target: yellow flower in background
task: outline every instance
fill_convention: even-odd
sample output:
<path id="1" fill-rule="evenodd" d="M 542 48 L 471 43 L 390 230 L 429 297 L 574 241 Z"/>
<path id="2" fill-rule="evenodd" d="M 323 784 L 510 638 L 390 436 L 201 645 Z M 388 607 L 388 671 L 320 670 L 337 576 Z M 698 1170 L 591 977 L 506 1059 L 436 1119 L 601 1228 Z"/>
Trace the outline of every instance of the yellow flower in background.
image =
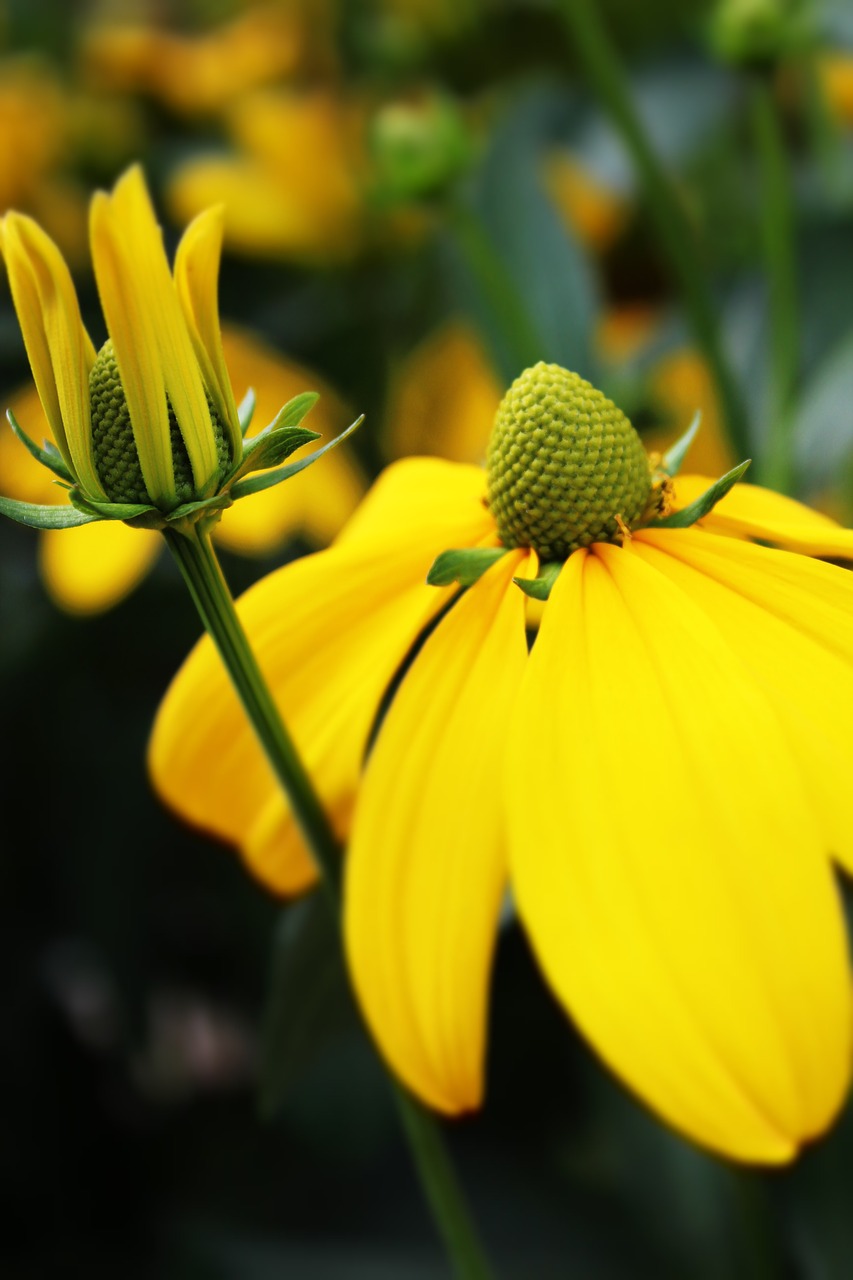
<path id="1" fill-rule="evenodd" d="M 197 34 L 181 34 L 159 27 L 155 22 L 95 24 L 86 32 L 81 51 L 82 76 L 96 88 L 149 95 L 176 113 L 189 116 L 217 114 L 251 90 L 297 74 L 318 59 L 326 60 L 320 49 L 328 42 L 330 6 L 322 0 L 312 0 L 308 3 L 264 3 L 252 5 L 234 19 Z"/>
<path id="2" fill-rule="evenodd" d="M 356 464 L 343 446 L 326 455 L 322 470 L 310 467 L 288 482 L 286 494 L 272 488 L 230 508 L 214 531 L 214 538 L 221 547 L 246 555 L 266 555 L 297 534 L 321 547 L 329 542 L 355 508 L 365 486 Z M 133 529 L 118 521 L 104 521 L 73 530 L 43 530 L 39 537 L 39 568 L 46 588 L 58 606 L 77 614 L 96 613 L 115 605 L 142 581 L 162 549 L 162 541 L 156 532 Z M 251 387 L 256 393 L 255 419 L 261 423 L 272 421 L 281 405 L 305 390 L 318 390 L 322 395 L 312 414 L 312 422 L 325 439 L 337 434 L 348 419 L 344 404 L 313 372 L 287 360 L 249 334 L 226 324 L 222 331 L 224 358 L 233 385 L 241 394 Z M 47 472 L 21 446 L 8 429 L 0 434 L 0 486 L 9 496 L 31 503 L 60 503 L 64 497 Z M 6 401 L 28 434 L 38 440 L 52 437 L 35 387 L 28 387 Z"/>
<path id="3" fill-rule="evenodd" d="M 574 375 L 541 364 L 520 377 L 503 400 L 484 470 L 422 457 L 390 466 L 331 548 L 286 567 L 255 585 L 237 605 L 262 667 L 340 836 L 351 830 L 345 885 L 345 932 L 353 979 L 366 1018 L 389 1064 L 425 1102 L 451 1114 L 477 1106 L 482 1100 L 489 975 L 507 884 L 547 982 L 603 1060 L 664 1120 L 710 1149 L 747 1161 L 783 1162 L 831 1123 L 847 1092 L 851 1066 L 851 989 L 843 913 L 828 854 L 853 869 L 849 712 L 853 702 L 853 578 L 815 556 L 853 557 L 853 534 L 787 498 L 727 479 L 688 508 L 704 481 L 655 479 L 634 430 L 611 402 Z M 150 749 L 151 776 L 162 797 L 188 820 L 238 846 L 250 869 L 275 892 L 296 893 L 315 879 L 297 830 L 208 641 L 201 641 L 178 674 L 158 714 Z M 364 767 L 364 757 L 389 685 L 424 628 L 435 620 L 399 683 Z M 540 630 L 528 656 L 527 593 L 549 594 Z"/>
<path id="4" fill-rule="evenodd" d="M 86 242 L 86 204 L 83 192 L 66 171 L 71 136 L 69 125 L 70 99 L 55 71 L 37 57 L 0 58 L 0 214 L 13 206 L 31 214 L 58 240 L 66 254 L 77 260 L 84 254 Z"/>
<path id="5" fill-rule="evenodd" d="M 835 117 L 847 126 L 853 126 L 853 53 L 836 52 L 831 54 L 823 54 L 818 61 L 817 70 L 823 91 L 830 109 Z"/>
<path id="6" fill-rule="evenodd" d="M 566 150 L 555 149 L 544 160 L 544 174 L 546 187 L 552 199 L 568 225 L 584 245 L 599 254 L 605 253 L 619 237 L 627 225 L 631 212 L 631 202 L 625 195 L 603 181 L 578 159 Z"/>
<path id="7" fill-rule="evenodd" d="M 330 92 L 272 89 L 242 96 L 226 115 L 226 128 L 235 151 L 231 154 L 199 154 L 178 165 L 167 187 L 166 200 L 175 221 L 186 222 L 213 201 L 225 203 L 225 242 L 232 251 L 252 256 L 342 261 L 352 256 L 361 241 L 363 215 L 361 114 L 348 102 Z"/>
<path id="8" fill-rule="evenodd" d="M 391 376 L 385 412 L 385 455 L 390 458 L 422 454 L 439 456 L 455 461 L 482 463 L 488 439 L 502 392 L 484 347 L 476 332 L 462 320 L 451 318 L 426 338 L 400 364 Z"/>

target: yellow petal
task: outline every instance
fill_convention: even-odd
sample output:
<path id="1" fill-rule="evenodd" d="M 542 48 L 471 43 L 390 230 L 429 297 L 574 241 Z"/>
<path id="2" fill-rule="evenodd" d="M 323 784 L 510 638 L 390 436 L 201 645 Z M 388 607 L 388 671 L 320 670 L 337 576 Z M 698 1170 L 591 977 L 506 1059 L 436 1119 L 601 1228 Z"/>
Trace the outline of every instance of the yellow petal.
<path id="1" fill-rule="evenodd" d="M 504 556 L 451 610 L 428 639 L 393 700 L 369 760 L 356 811 L 345 882 L 345 932 L 348 960 L 364 1015 L 389 1065 L 421 1099 L 444 1112 L 455 1113 L 478 1106 L 482 1098 L 488 986 L 505 877 L 500 776 L 508 719 L 527 656 L 524 595 L 510 582 L 514 574 L 535 574 L 535 558 L 519 550 Z"/>
<path id="2" fill-rule="evenodd" d="M 791 498 L 762 487 L 738 482 L 700 523 L 709 531 L 771 542 L 787 549 L 815 556 L 853 558 L 853 533 L 826 516 Z M 714 479 L 695 475 L 677 477 L 675 484 L 676 506 L 680 509 L 690 504 L 714 483 Z"/>
<path id="3" fill-rule="evenodd" d="M 89 403 L 88 375 L 94 361 L 94 349 L 84 327 L 71 275 L 58 249 L 36 223 L 23 215 L 8 213 L 2 223 L 2 247 L 7 266 L 12 293 L 34 379 L 55 440 L 70 467 L 90 496 L 105 497 L 94 466 Z"/>
<path id="4" fill-rule="evenodd" d="M 691 597 L 629 549 L 600 546 L 570 558 L 551 596 L 523 685 L 512 730 L 507 771 L 511 873 L 520 911 L 548 981 L 604 1060 L 657 1114 L 698 1142 L 737 1159 L 772 1163 L 790 1159 L 801 1143 L 825 1129 L 842 1103 L 850 1072 L 850 980 L 843 921 L 836 889 L 796 766 L 765 694 Z"/>
<path id="5" fill-rule="evenodd" d="M 160 534 L 151 531 L 132 529 L 118 521 L 105 521 L 70 530 L 44 531 L 39 542 L 39 557 L 42 576 L 48 591 L 59 606 L 71 613 L 86 615 L 103 611 L 115 605 L 133 590 L 147 573 L 161 548 Z"/>
<path id="6" fill-rule="evenodd" d="M 637 535 L 634 550 L 693 596 L 772 702 L 792 755 L 796 759 L 821 826 L 825 847 L 853 871 L 853 810 L 848 793 L 853 770 L 853 739 L 849 730 L 853 697 L 853 576 L 846 570 L 788 552 L 761 548 L 693 530 L 687 536 L 677 531 L 645 531 Z"/>
<path id="7" fill-rule="evenodd" d="M 225 360 L 219 321 L 218 294 L 217 289 L 223 230 L 223 207 L 219 205 L 198 215 L 186 230 L 179 244 L 175 262 L 175 282 L 197 359 L 204 373 L 208 388 L 214 396 L 221 417 L 229 432 L 233 459 L 239 459 L 242 449 L 242 437 L 236 406 Z"/>
<path id="8" fill-rule="evenodd" d="M 216 445 L 200 371 L 167 262 L 160 232 L 139 166 L 134 166 L 119 180 L 111 196 L 96 192 L 91 209 L 92 252 L 101 301 L 113 343 L 146 485 L 154 502 L 173 501 L 174 479 L 166 394 L 178 421 L 198 491 L 204 493 L 218 473 Z"/>
<path id="9" fill-rule="evenodd" d="M 363 532 L 329 550 L 293 563 L 262 580 L 243 596 L 237 606 L 265 676 L 340 835 L 346 832 L 364 751 L 381 697 L 413 639 L 450 593 L 422 585 L 433 557 L 449 545 L 471 545 L 491 522 L 478 500 L 483 473 L 466 474 L 467 484 L 446 484 L 452 465 L 412 460 L 386 472 L 353 521 Z M 239 846 L 256 875 L 273 890 L 287 893 L 305 884 L 312 873 L 286 805 L 208 640 L 201 640 L 176 677 L 160 709 L 151 742 L 149 768 L 162 798 L 191 822 Z M 410 509 L 410 522 L 388 524 L 387 515 Z"/>

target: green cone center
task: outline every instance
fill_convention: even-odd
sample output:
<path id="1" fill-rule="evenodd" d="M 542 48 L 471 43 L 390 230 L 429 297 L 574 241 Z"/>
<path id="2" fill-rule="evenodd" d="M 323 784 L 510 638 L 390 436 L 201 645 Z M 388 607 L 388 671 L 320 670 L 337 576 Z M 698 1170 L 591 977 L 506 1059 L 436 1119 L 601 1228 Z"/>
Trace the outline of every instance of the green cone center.
<path id="1" fill-rule="evenodd" d="M 631 529 L 644 514 L 651 492 L 651 467 L 636 430 L 618 407 L 582 377 L 559 366 L 541 362 L 520 375 L 506 393 L 498 409 L 487 455 L 488 503 L 504 545 L 532 547 L 543 561 L 564 560 L 576 550 L 597 541 L 614 541 L 620 536 L 620 522 Z"/>
<path id="2" fill-rule="evenodd" d="M 90 405 L 95 467 L 108 498 L 113 502 L 147 504 L 151 502 L 142 473 L 125 394 L 121 381 L 112 343 L 109 339 L 100 350 L 89 376 Z M 189 458 L 177 420 L 167 397 L 170 438 L 174 470 L 175 507 L 205 496 L 197 492 Z M 225 427 L 208 394 L 207 399 L 214 431 L 221 474 L 225 473 L 231 462 L 231 446 Z"/>

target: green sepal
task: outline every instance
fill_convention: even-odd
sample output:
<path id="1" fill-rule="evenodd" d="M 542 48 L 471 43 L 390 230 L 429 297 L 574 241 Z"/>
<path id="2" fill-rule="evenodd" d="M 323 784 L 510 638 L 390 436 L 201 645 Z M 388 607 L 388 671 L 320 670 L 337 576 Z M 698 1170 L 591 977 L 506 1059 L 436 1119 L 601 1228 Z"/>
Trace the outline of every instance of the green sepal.
<path id="1" fill-rule="evenodd" d="M 699 430 L 701 423 L 701 409 L 697 411 L 690 425 L 684 433 L 664 454 L 660 464 L 660 470 L 672 478 L 677 475 L 692 444 Z"/>
<path id="2" fill-rule="evenodd" d="M 4 515 L 20 524 L 40 530 L 73 528 L 97 521 L 104 518 L 96 513 L 86 513 L 69 504 L 46 505 L 29 503 L 0 496 L 0 514 Z"/>
<path id="3" fill-rule="evenodd" d="M 750 458 L 731 470 L 719 479 L 696 500 L 683 509 L 649 523 L 648 528 L 688 528 L 708 514 L 713 508 L 733 487 L 742 478 L 751 462 Z"/>
<path id="4" fill-rule="evenodd" d="M 77 510 L 84 514 L 89 514 L 99 519 L 126 521 L 148 513 L 160 514 L 157 508 L 149 504 L 131 504 L 106 502 L 83 495 L 78 489 L 72 488 L 69 492 L 69 500 Z"/>
<path id="5" fill-rule="evenodd" d="M 58 450 L 51 443 L 50 447 L 46 441 L 44 449 L 36 444 L 24 431 L 18 423 L 11 409 L 7 409 L 6 414 L 8 422 L 17 438 L 37 461 L 63 480 L 69 483 L 74 484 L 74 478 Z"/>
<path id="6" fill-rule="evenodd" d="M 441 553 L 434 561 L 427 575 L 427 584 L 434 586 L 446 586 L 456 583 L 463 587 L 468 587 L 477 582 L 484 573 L 506 553 L 507 548 L 501 546 L 485 548 L 453 549 Z"/>
<path id="7" fill-rule="evenodd" d="M 227 492 L 221 492 L 209 498 L 183 504 L 167 513 L 159 513 L 164 524 L 178 523 L 190 517 L 196 516 L 200 513 L 220 511 L 226 509 L 232 505 L 232 495 Z"/>
<path id="8" fill-rule="evenodd" d="M 241 431 L 241 434 L 244 438 L 249 428 L 256 408 L 256 394 L 253 388 L 249 387 L 238 407 L 238 419 Z"/>
<path id="9" fill-rule="evenodd" d="M 320 438 L 319 433 L 300 427 L 282 427 L 259 436 L 246 447 L 241 461 L 222 483 L 222 488 L 228 488 L 245 475 L 251 472 L 270 469 L 279 465 L 299 448 Z"/>
<path id="10" fill-rule="evenodd" d="M 294 463 L 273 471 L 268 471 L 241 481 L 231 489 L 231 496 L 235 501 L 279 484 L 297 474 L 315 462 L 324 454 L 341 443 L 360 426 L 365 416 L 361 415 L 336 437 L 312 453 Z"/>
<path id="11" fill-rule="evenodd" d="M 542 565 L 538 576 L 534 578 L 513 577 L 513 581 L 528 597 L 541 601 L 547 601 L 553 587 L 563 567 L 564 561 L 552 561 Z"/>

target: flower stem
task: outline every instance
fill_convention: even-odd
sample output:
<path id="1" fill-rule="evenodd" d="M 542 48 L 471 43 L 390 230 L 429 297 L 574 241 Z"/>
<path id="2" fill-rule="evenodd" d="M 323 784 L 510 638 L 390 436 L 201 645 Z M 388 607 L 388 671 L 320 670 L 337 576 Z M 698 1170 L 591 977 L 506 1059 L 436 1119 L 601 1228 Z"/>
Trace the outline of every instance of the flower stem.
<path id="1" fill-rule="evenodd" d="M 205 628 L 216 647 L 245 712 L 286 795 L 318 869 L 329 906 L 339 921 L 341 909 L 341 849 L 304 765 L 280 715 L 250 645 L 208 533 L 195 526 L 187 533 L 164 531 L 165 540 L 180 569 Z M 491 1272 L 472 1223 L 437 1121 L 392 1079 L 402 1123 L 425 1196 L 459 1280 L 489 1280 Z"/>
<path id="2" fill-rule="evenodd" d="M 799 337 L 794 239 L 794 211 L 788 158 L 772 84 L 766 76 L 758 75 L 753 92 L 753 131 L 760 176 L 761 238 L 765 272 L 767 277 L 772 386 L 769 445 L 761 470 L 761 481 L 784 492 L 790 492 L 793 479 L 792 409 L 799 369 Z"/>
<path id="3" fill-rule="evenodd" d="M 599 94 L 631 156 L 645 192 L 649 213 L 657 229 L 660 245 L 679 284 L 695 337 L 703 352 L 714 381 L 731 444 L 738 457 L 749 457 L 748 426 L 743 398 L 723 348 L 715 304 L 700 262 L 697 242 L 679 194 L 653 148 L 627 90 L 624 72 L 608 37 L 597 0 L 558 0 L 562 16 L 589 78 Z"/>

